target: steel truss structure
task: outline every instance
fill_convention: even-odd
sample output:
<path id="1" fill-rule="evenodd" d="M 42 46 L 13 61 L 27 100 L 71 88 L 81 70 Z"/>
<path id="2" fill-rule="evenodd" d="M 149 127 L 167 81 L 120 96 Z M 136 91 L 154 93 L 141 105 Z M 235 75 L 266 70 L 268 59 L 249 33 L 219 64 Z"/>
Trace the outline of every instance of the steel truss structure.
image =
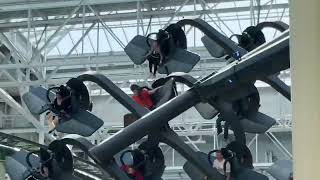
<path id="1" fill-rule="evenodd" d="M 44 143 L 46 129 L 44 117 L 33 117 L 21 101 L 21 94 L 27 91 L 29 86 L 39 85 L 48 86 L 64 83 L 70 78 L 89 71 L 96 71 L 107 76 L 125 90 L 133 82 L 148 84 L 153 80 L 148 78 L 147 65 L 137 66 L 132 63 L 123 51 L 124 46 L 137 34 L 145 35 L 185 18 L 202 18 L 227 37 L 235 33 L 240 33 L 247 27 L 263 21 L 283 20 L 288 24 L 289 10 L 288 0 L 162 0 L 59 0 L 53 1 L 47 0 L 41 1 L 9 0 L 0 3 L 0 84 L 1 132 L 18 134 L 23 133 L 37 133 L 39 143 Z M 201 55 L 201 61 L 190 74 L 194 76 L 200 78 L 224 66 L 226 62 L 211 58 L 199 39 L 204 35 L 192 27 L 186 26 L 185 30 L 188 40 L 188 49 Z M 201 138 L 207 136 L 217 140 L 214 122 L 204 124 L 195 120 L 193 124 L 171 124 L 178 133 L 195 149 L 199 149 L 198 144 L 204 141 L 195 142 L 189 138 L 190 134 Z M 278 125 L 262 136 L 267 136 L 282 153 L 291 158 L 290 152 L 278 139 L 273 132 L 291 132 L 291 118 L 279 119 Z M 106 94 L 99 87 L 87 83 L 91 95 L 100 96 Z M 116 126 L 105 126 L 109 133 L 97 136 L 104 139 L 120 128 Z M 180 170 L 174 162 L 174 152 L 173 150 L 170 171 L 175 172 Z M 266 35 L 269 40 L 276 36 L 277 32 L 266 29 Z M 253 137 L 248 145 L 258 144 L 259 135 Z M 17 121 L 27 121 L 31 123 L 27 126 L 17 126 Z M 6 110 L 7 106 L 17 112 L 13 115 Z M 285 72 L 283 78 L 289 78 Z M 168 152 L 167 147 L 163 147 L 163 150 Z M 214 143 L 214 147 L 218 147 L 218 144 Z"/>

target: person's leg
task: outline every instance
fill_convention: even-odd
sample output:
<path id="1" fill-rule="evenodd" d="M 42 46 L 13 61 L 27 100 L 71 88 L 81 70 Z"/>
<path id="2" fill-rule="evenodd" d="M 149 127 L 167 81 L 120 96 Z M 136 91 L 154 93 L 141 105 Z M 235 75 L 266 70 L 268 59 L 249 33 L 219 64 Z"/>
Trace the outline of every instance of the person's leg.
<path id="1" fill-rule="evenodd" d="M 224 139 L 227 140 L 228 138 L 229 133 L 228 135 L 229 128 L 229 126 L 230 124 L 226 121 L 225 120 L 224 131 Z"/>
<path id="2" fill-rule="evenodd" d="M 221 134 L 223 130 L 222 129 L 221 121 L 222 123 L 223 119 L 219 116 L 217 120 L 216 119 L 216 123 L 217 135 Z"/>
<path id="3" fill-rule="evenodd" d="M 152 68 L 153 64 L 149 59 L 149 72 L 152 73 Z"/>
<path id="4" fill-rule="evenodd" d="M 153 75 L 156 76 L 158 65 L 159 64 L 154 64 L 154 70 Z"/>

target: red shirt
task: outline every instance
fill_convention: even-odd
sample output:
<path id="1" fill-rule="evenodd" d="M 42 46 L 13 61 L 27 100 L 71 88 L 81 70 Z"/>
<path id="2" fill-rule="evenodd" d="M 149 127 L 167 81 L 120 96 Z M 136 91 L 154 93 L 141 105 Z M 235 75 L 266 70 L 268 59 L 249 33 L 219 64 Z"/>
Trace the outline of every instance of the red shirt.
<path id="1" fill-rule="evenodd" d="M 139 171 L 135 170 L 131 175 L 132 176 L 134 176 L 136 180 L 143 180 L 144 179 L 142 175 Z M 120 169 L 125 172 L 127 173 L 129 168 L 129 166 L 127 165 L 122 165 Z"/>
<path id="2" fill-rule="evenodd" d="M 150 109 L 154 106 L 153 101 L 152 101 L 150 93 L 145 89 L 143 89 L 140 94 L 139 96 L 135 95 L 132 96 L 133 100 L 142 106 L 147 108 Z"/>

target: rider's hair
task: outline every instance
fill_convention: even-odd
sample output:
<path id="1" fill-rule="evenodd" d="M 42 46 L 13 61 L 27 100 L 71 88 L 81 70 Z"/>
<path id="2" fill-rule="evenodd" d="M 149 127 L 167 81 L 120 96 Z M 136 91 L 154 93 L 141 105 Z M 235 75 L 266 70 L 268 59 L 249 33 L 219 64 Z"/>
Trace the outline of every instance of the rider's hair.
<path id="1" fill-rule="evenodd" d="M 137 90 L 138 91 L 142 90 L 141 89 L 141 87 L 136 84 L 132 84 L 130 87 L 131 91 Z"/>
<path id="2" fill-rule="evenodd" d="M 62 85 L 59 87 L 59 91 L 56 93 L 63 97 L 65 97 L 70 96 L 70 92 L 67 87 L 66 87 Z"/>

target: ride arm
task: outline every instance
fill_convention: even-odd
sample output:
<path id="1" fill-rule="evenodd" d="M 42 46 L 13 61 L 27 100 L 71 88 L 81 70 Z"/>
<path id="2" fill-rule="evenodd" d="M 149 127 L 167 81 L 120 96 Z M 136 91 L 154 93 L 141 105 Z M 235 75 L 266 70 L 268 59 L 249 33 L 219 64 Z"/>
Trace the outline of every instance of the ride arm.
<path id="1" fill-rule="evenodd" d="M 178 25 L 182 26 L 189 25 L 197 28 L 201 31 L 211 39 L 213 40 L 220 46 L 224 49 L 228 55 L 233 56 L 234 53 L 239 52 L 241 55 L 242 56 L 248 52 L 244 49 L 236 45 L 236 43 L 227 37 L 223 35 L 206 22 L 203 20 L 198 18 L 196 19 L 184 19 L 177 22 Z"/>

